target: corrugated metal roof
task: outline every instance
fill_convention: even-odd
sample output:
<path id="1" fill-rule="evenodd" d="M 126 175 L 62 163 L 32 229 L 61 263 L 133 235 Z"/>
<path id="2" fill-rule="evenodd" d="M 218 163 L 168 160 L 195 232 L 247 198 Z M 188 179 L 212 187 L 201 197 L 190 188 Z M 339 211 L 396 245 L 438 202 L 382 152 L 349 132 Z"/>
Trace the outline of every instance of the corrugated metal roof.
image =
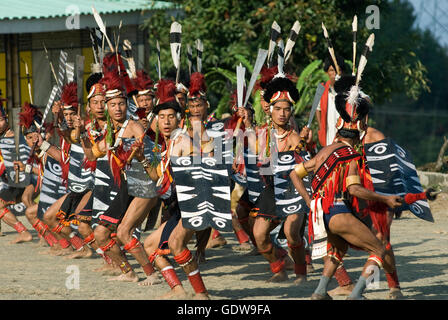
<path id="1" fill-rule="evenodd" d="M 62 17 L 71 15 L 74 12 L 79 12 L 80 15 L 92 14 L 92 4 L 100 14 L 120 13 L 143 10 L 158 9 L 173 7 L 172 3 L 165 1 L 137 0 L 49 0 L 0 0 L 0 20 L 29 19 L 36 19 Z"/>

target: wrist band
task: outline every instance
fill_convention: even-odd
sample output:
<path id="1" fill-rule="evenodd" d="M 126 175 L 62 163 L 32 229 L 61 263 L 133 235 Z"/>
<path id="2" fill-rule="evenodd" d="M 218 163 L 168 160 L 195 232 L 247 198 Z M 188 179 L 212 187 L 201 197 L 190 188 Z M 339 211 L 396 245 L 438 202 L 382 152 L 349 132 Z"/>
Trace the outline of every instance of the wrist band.
<path id="1" fill-rule="evenodd" d="M 25 169 L 25 173 L 29 173 L 27 174 L 31 173 L 32 170 L 32 166 L 30 164 L 26 164 Z"/>
<path id="2" fill-rule="evenodd" d="M 43 153 L 47 152 L 51 145 L 49 142 L 45 141 L 43 141 L 40 147 L 40 149 Z"/>

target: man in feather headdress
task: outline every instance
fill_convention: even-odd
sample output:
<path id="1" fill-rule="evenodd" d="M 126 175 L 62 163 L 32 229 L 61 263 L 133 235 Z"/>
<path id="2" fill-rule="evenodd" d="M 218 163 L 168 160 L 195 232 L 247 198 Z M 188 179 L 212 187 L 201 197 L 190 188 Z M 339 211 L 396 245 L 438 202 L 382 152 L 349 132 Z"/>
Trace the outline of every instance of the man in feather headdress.
<path id="1" fill-rule="evenodd" d="M 382 230 L 383 219 L 378 218 L 374 209 L 375 203 L 381 202 L 392 208 L 401 206 L 402 199 L 394 195 L 386 196 L 375 193 L 363 157 L 355 149 L 360 142 L 365 132 L 363 121 L 368 113 L 370 102 L 361 92 L 350 105 L 345 91 L 335 96 L 335 103 L 340 117 L 337 124 L 337 135 L 334 142 L 323 149 L 312 159 L 296 166 L 295 171 L 298 177 L 302 178 L 310 172 L 315 172 L 312 183 L 313 195 L 310 205 L 311 211 L 309 222 L 309 230 L 310 240 L 319 238 L 324 239 L 321 235 L 326 235 L 328 245 L 323 247 L 322 254 L 324 258 L 324 269 L 319 284 L 311 298 L 316 299 L 331 299 L 327 292 L 328 282 L 334 274 L 349 246 L 366 251 L 370 254 L 357 283 L 348 299 L 361 299 L 365 288 L 367 279 L 373 271 L 373 267 L 383 267 L 388 272 L 392 272 L 392 266 L 384 259 L 385 253 L 385 246 L 359 218 L 369 215 L 376 230 Z M 367 200 L 367 208 L 363 208 L 360 204 L 361 199 Z M 342 78 L 335 82 L 335 88 L 346 80 Z"/>
<path id="2" fill-rule="evenodd" d="M 104 138 L 96 142 L 85 138 L 82 142 L 84 150 L 88 160 L 92 161 L 107 156 L 109 160 L 110 170 L 113 182 L 109 189 L 118 193 L 108 207 L 99 218 L 98 225 L 94 231 L 94 237 L 99 247 L 98 251 L 109 256 L 119 267 L 123 274 L 110 280 L 137 282 L 138 278 L 121 249 L 119 244 L 123 244 L 125 251 L 133 255 L 141 265 L 147 277 L 146 281 L 152 284 L 157 283 L 157 278 L 153 268 L 148 259 L 139 240 L 133 236 L 133 231 L 144 218 L 154 204 L 156 198 L 141 198 L 128 194 L 128 183 L 125 172 L 133 149 L 143 147 L 144 129 L 138 122 L 127 118 L 127 97 L 131 87 L 124 88 L 125 81 L 119 76 L 117 71 L 113 70 L 105 72 L 104 76 L 100 82 L 105 88 L 105 96 L 107 123 L 107 131 Z"/>
<path id="3" fill-rule="evenodd" d="M 31 184 L 24 187 L 17 184 L 14 177 L 21 171 L 25 171 L 25 164 L 18 159 L 7 159 L 6 155 L 12 153 L 10 149 L 2 155 L 1 150 L 11 146 L 15 149 L 14 142 L 14 134 L 20 135 L 19 143 L 23 144 L 22 139 L 26 140 L 26 145 L 31 148 L 36 140 L 36 134 L 42 116 L 35 106 L 28 103 L 25 103 L 19 116 L 19 125 L 21 132 L 14 133 L 9 126 L 7 115 L 4 109 L 1 100 L 0 107 L 0 157 L 2 157 L 2 172 L 0 172 L 2 180 L 8 184 L 8 187 L 0 191 L 0 218 L 7 224 L 15 229 L 19 234 L 17 238 L 11 241 L 11 243 L 18 243 L 32 241 L 32 235 L 23 224 L 15 216 L 8 208 L 9 205 L 23 202 L 28 209 L 34 205 L 33 199 L 37 196 L 36 188 L 37 184 L 37 178 L 40 174 L 39 169 L 39 161 L 34 154 L 32 159 L 37 161 L 37 166 L 31 166 L 30 174 L 32 175 Z M 9 170 L 11 174 L 6 174 Z M 11 175 L 15 172 L 14 176 Z"/>
<path id="4" fill-rule="evenodd" d="M 69 192 L 60 198 L 48 208 L 44 214 L 44 221 L 50 226 L 51 230 L 59 240 L 61 250 L 54 254 L 61 255 L 71 254 L 74 248 L 76 250 L 70 258 L 79 258 L 90 257 L 92 254 L 91 250 L 84 244 L 82 238 L 77 235 L 71 227 L 72 224 L 79 225 L 79 221 L 76 216 L 81 212 L 92 212 L 89 201 L 92 195 L 93 183 L 93 175 L 91 171 L 82 167 L 84 156 L 82 148 L 79 144 L 79 138 L 75 129 L 74 124 L 79 108 L 78 104 L 77 85 L 74 81 L 63 86 L 61 95 L 61 99 L 54 104 L 52 109 L 57 120 L 59 115 L 62 114 L 62 121 L 58 124 L 59 128 L 58 132 L 60 136 L 60 147 L 55 146 L 50 144 L 47 140 L 39 139 L 38 145 L 42 154 L 46 154 L 56 160 L 61 164 L 62 172 L 62 178 L 67 187 Z M 58 249 L 60 246 L 53 246 L 52 249 Z"/>
<path id="5" fill-rule="evenodd" d="M 263 96 L 265 101 L 269 103 L 270 120 L 264 130 L 257 132 L 257 141 L 249 144 L 251 151 L 257 154 L 260 171 L 264 187 L 250 213 L 251 217 L 255 218 L 253 229 L 253 234 L 257 244 L 257 249 L 270 264 L 271 270 L 274 274 L 268 281 L 273 282 L 285 281 L 288 277 L 285 271 L 285 260 L 279 256 L 270 239 L 269 233 L 275 225 L 283 222 L 283 228 L 294 263 L 294 270 L 297 278 L 294 283 L 299 284 L 306 280 L 307 268 L 305 258 L 305 250 L 301 234 L 304 228 L 305 214 L 297 212 L 279 217 L 277 212 L 274 189 L 274 179 L 272 174 L 266 166 L 271 166 L 276 153 L 290 151 L 298 152 L 299 146 L 304 137 L 293 129 L 290 124 L 290 118 L 293 113 L 293 107 L 299 98 L 299 94 L 293 82 L 284 74 L 278 73 L 273 78 L 266 86 Z M 303 187 L 295 185 L 295 180 L 293 180 L 294 185 L 296 189 Z M 289 174 L 293 179 L 295 175 Z M 303 186 L 304 191 L 306 195 L 306 190 Z M 275 140 L 270 143 L 270 139 Z"/>
<path id="6" fill-rule="evenodd" d="M 154 105 L 154 82 L 144 70 L 138 70 L 136 73 L 136 77 L 132 80 L 137 92 L 135 95 L 135 101 L 137 105 L 137 114 L 144 128 L 146 129 L 148 125 L 148 120 L 147 118 L 149 114 L 153 109 Z M 155 124 L 152 124 L 151 129 L 155 132 Z"/>

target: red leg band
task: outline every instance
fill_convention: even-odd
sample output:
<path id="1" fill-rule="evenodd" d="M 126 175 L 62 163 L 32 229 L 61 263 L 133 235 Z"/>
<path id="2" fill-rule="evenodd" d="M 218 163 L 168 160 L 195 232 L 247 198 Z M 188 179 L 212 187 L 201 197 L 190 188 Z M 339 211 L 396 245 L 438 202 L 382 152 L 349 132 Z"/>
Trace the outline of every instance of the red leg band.
<path id="1" fill-rule="evenodd" d="M 142 266 L 143 270 L 147 276 L 148 276 L 155 272 L 155 270 L 152 264 L 150 263 L 145 264 L 147 265 Z"/>
<path id="2" fill-rule="evenodd" d="M 1 220 L 4 216 L 5 215 L 9 212 L 11 211 L 9 210 L 6 206 L 0 214 L 0 218 Z"/>
<path id="3" fill-rule="evenodd" d="M 378 256 L 373 254 L 369 256 L 368 260 L 374 261 L 381 269 L 383 265 L 383 260 Z"/>
<path id="4" fill-rule="evenodd" d="M 161 270 L 161 273 L 167 283 L 170 287 L 172 290 L 175 286 L 180 285 L 181 285 L 181 283 L 173 267 L 171 266 L 169 266 Z"/>
<path id="5" fill-rule="evenodd" d="M 196 270 L 188 274 L 188 278 L 196 294 L 197 293 L 206 293 L 207 291 L 203 282 L 202 278 L 200 274 L 199 269 L 196 269 Z"/>
<path id="6" fill-rule="evenodd" d="M 94 233 L 93 232 L 90 234 L 85 238 L 84 239 L 83 244 L 85 245 L 89 245 L 95 241 Z"/>
<path id="7" fill-rule="evenodd" d="M 65 226 L 61 223 L 58 224 L 58 225 L 51 230 L 53 232 L 59 234 L 61 231 Z"/>
<path id="8" fill-rule="evenodd" d="M 341 287 L 349 285 L 353 283 L 344 266 L 340 265 L 335 272 L 334 277 L 335 277 L 337 281 L 339 286 Z"/>
<path id="9" fill-rule="evenodd" d="M 14 225 L 14 229 L 19 233 L 21 233 L 27 231 L 27 229 L 23 224 L 23 223 L 19 221 L 20 222 L 18 222 Z"/>
<path id="10" fill-rule="evenodd" d="M 103 252 L 104 253 L 112 248 L 116 243 L 117 242 L 113 239 L 112 239 L 104 246 L 100 247 L 100 248 Z"/>
<path id="11" fill-rule="evenodd" d="M 124 245 L 124 249 L 129 252 L 130 251 L 137 248 L 141 247 L 141 243 L 140 242 L 137 238 L 133 237 L 132 236 L 132 240 L 128 242 L 128 243 Z"/>
<path id="12" fill-rule="evenodd" d="M 240 231 L 235 232 L 235 234 L 237 238 L 239 243 L 241 244 L 249 241 L 249 238 L 246 232 L 242 229 L 238 230 Z"/>
<path id="13" fill-rule="evenodd" d="M 386 250 L 392 250 L 392 247 L 390 243 L 387 243 L 387 245 L 385 247 Z"/>
<path id="14" fill-rule="evenodd" d="M 33 226 L 36 230 L 47 242 L 50 246 L 54 246 L 54 244 L 58 243 L 57 239 L 56 238 L 50 231 L 48 225 L 47 225 L 39 219 L 38 218 L 36 222 Z"/>
<path id="15" fill-rule="evenodd" d="M 176 262 L 182 267 L 186 265 L 191 262 L 193 258 L 191 253 L 189 249 L 187 248 L 186 248 L 179 254 L 173 257 Z"/>
<path id="16" fill-rule="evenodd" d="M 271 271 L 274 273 L 278 273 L 282 271 L 284 268 L 285 264 L 284 260 L 279 259 L 279 260 L 276 261 L 271 263 L 270 264 Z"/>
<path id="17" fill-rule="evenodd" d="M 218 232 L 215 228 L 214 231 L 212 235 L 212 239 L 215 239 L 220 236 L 219 230 Z"/>
<path id="18" fill-rule="evenodd" d="M 77 250 L 80 250 L 83 246 L 84 245 L 83 240 L 79 237 L 75 235 L 70 237 L 70 242 L 73 247 Z"/>
<path id="19" fill-rule="evenodd" d="M 59 242 L 59 243 L 63 249 L 68 248 L 70 246 L 70 242 L 64 238 L 61 239 L 57 241 Z"/>
<path id="20" fill-rule="evenodd" d="M 389 288 L 400 288 L 400 287 L 396 270 L 392 273 L 386 273 L 386 276 Z"/>

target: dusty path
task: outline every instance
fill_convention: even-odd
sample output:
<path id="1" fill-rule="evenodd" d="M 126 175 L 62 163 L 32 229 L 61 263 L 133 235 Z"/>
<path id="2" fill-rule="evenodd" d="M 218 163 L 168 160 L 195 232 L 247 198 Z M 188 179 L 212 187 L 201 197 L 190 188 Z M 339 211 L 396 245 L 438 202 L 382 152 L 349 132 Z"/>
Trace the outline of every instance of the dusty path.
<path id="1" fill-rule="evenodd" d="M 106 282 L 107 277 L 92 271 L 103 263 L 99 257 L 80 260 L 68 260 L 61 257 L 38 254 L 48 248 L 37 247 L 37 236 L 33 228 L 34 241 L 30 243 L 11 245 L 7 243 L 15 237 L 15 231 L 2 223 L 3 235 L 0 240 L 0 300 L 30 299 L 97 300 L 109 299 L 132 300 L 151 300 L 168 291 L 168 286 L 164 283 L 149 287 L 141 287 L 134 283 Z M 429 223 L 419 219 L 409 212 L 404 212 L 401 218 L 393 221 L 391 242 L 395 251 L 399 277 L 403 292 L 407 299 L 448 299 L 448 194 L 439 194 L 438 200 L 430 204 L 436 223 Z M 321 261 L 314 262 L 316 272 L 309 275 L 307 283 L 300 287 L 293 286 L 293 273 L 290 272 L 290 281 L 280 284 L 269 284 L 264 281 L 270 276 L 267 263 L 259 256 L 251 256 L 231 249 L 237 242 L 233 233 L 225 233 L 228 244 L 221 248 L 211 249 L 206 251 L 207 262 L 199 267 L 212 299 L 225 300 L 231 299 L 235 300 L 308 299 L 317 285 L 322 267 Z M 345 260 L 346 267 L 354 280 L 358 278 L 367 254 L 351 250 Z M 385 299 L 387 295 L 387 283 L 383 271 L 380 278 L 380 288 L 366 291 L 365 296 L 369 299 Z M 79 289 L 68 289 L 65 283 L 71 274 L 70 270 L 79 270 Z M 179 276 L 188 291 L 192 290 L 183 272 L 177 268 Z M 131 258 L 131 262 L 142 279 L 144 273 Z M 19 218 L 31 230 L 31 226 L 23 216 Z M 331 280 L 330 289 L 336 286 L 336 280 Z M 143 235 L 144 239 L 150 232 L 146 232 Z"/>

